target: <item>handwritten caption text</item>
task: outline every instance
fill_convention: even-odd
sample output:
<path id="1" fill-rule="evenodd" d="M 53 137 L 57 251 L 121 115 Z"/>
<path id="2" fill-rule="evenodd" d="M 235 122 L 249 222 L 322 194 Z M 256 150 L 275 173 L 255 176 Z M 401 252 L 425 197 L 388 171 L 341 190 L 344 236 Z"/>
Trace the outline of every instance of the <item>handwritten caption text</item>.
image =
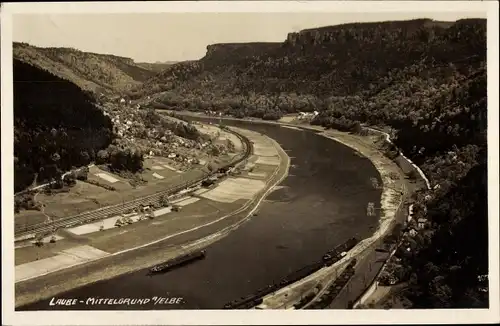
<path id="1" fill-rule="evenodd" d="M 48 306 L 65 306 L 88 305 L 144 305 L 148 304 L 159 305 L 170 305 L 181 304 L 184 302 L 182 297 L 164 297 L 154 296 L 149 298 L 110 298 L 90 297 L 84 300 L 83 299 L 67 298 L 51 298 Z"/>

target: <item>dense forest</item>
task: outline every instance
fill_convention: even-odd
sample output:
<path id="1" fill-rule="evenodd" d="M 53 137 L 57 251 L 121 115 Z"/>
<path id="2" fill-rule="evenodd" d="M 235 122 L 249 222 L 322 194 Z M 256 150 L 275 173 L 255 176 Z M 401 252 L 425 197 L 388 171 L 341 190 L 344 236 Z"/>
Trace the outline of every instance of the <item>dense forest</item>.
<path id="1" fill-rule="evenodd" d="M 208 46 L 206 56 L 200 60 L 174 64 L 130 92 L 132 98 L 140 98 L 148 94 L 164 92 L 160 101 L 174 108 L 196 110 L 211 109 L 239 115 L 265 115 L 277 118 L 286 113 L 301 111 L 311 111 L 345 104 L 337 102 L 348 102 L 357 107 L 360 100 L 372 99 L 383 101 L 380 105 L 389 104 L 389 100 L 403 100 L 425 83 L 429 82 L 438 87 L 444 77 L 455 74 L 465 77 L 484 62 L 486 22 L 482 20 L 471 19 L 445 23 L 424 19 L 410 21 L 373 23 L 355 23 L 291 33 L 283 43 L 216 44 Z M 407 88 L 396 99 L 388 98 L 401 83 Z M 392 114 L 386 107 L 381 113 L 383 118 Z"/>
<path id="2" fill-rule="evenodd" d="M 98 151 L 108 146 L 112 140 L 112 123 L 94 103 L 93 97 L 74 84 L 57 77 L 46 71 L 14 59 L 13 71 L 14 77 L 14 140 L 15 191 L 23 190 L 34 182 L 41 183 L 59 178 L 62 173 L 74 167 L 85 165 L 94 160 Z"/>
<path id="3" fill-rule="evenodd" d="M 281 43 L 216 44 L 208 47 L 206 56 L 200 60 L 174 64 L 130 92 L 134 99 L 161 92 L 155 99 L 157 105 L 182 110 L 215 110 L 238 117 L 250 116 L 266 119 L 279 119 L 284 113 L 319 111 L 318 115 L 311 123 L 329 128 L 357 132 L 363 124 L 390 128 L 395 131 L 396 154 L 400 149 L 421 167 L 431 181 L 432 189 L 419 192 L 414 197 L 415 219 L 426 218 L 430 227 L 414 236 L 407 238 L 398 254 L 402 271 L 400 281 L 407 281 L 410 289 L 404 294 L 416 308 L 456 307 L 488 307 L 488 259 L 487 168 L 486 19 L 470 19 L 448 22 L 419 19 L 410 21 L 347 24 L 306 30 L 291 34 Z"/>
<path id="4" fill-rule="evenodd" d="M 416 250 L 411 256 L 401 252 L 399 256 L 403 258 L 402 264 L 408 264 L 410 273 L 409 278 L 410 287 L 405 293 L 416 308 L 438 307 L 443 308 L 488 308 L 488 278 L 483 276 L 488 276 L 488 250 L 487 161 L 485 153 L 479 153 L 474 166 L 446 192 L 441 192 L 436 199 L 429 202 L 425 207 L 427 211 L 426 216 L 434 225 L 429 236 L 425 234 L 417 239 Z"/>

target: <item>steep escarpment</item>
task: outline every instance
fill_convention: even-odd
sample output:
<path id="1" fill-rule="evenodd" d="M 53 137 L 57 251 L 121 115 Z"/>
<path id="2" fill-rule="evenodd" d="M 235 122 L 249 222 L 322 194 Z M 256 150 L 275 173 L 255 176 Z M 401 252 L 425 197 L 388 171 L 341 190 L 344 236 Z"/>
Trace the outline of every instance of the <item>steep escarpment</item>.
<path id="1" fill-rule="evenodd" d="M 15 191 L 22 190 L 34 182 L 42 183 L 58 177 L 64 172 L 70 170 L 73 166 L 77 167 L 90 163 L 100 149 L 107 147 L 112 140 L 112 126 L 111 122 L 94 103 L 92 96 L 82 90 L 76 85 L 39 68 L 15 59 L 14 60 L 13 72 L 14 76 L 14 144 Z"/>
<path id="2" fill-rule="evenodd" d="M 259 57 L 262 55 L 267 55 L 280 48 L 281 43 L 265 42 L 260 43 L 256 42 L 254 43 L 229 43 L 208 45 L 207 48 L 206 56 L 201 59 L 205 68 L 212 68 L 216 69 L 228 66 L 233 66 L 243 68 L 248 64 L 248 61 Z"/>
<path id="3" fill-rule="evenodd" d="M 477 66 L 481 61 L 477 54 L 485 47 L 484 36 L 486 25 L 484 20 L 465 20 L 452 23 L 435 22 L 431 20 L 422 19 L 411 21 L 349 24 L 308 30 L 289 34 L 284 43 L 271 43 L 221 44 L 208 47 L 207 55 L 199 61 L 191 63 L 193 72 L 175 78 L 176 68 L 172 67 L 173 74 L 167 71 L 161 76 L 157 76 L 154 81 L 145 83 L 142 92 L 152 94 L 151 88 L 156 87 L 169 92 L 167 98 L 177 95 L 186 99 L 181 103 L 171 104 L 188 106 L 195 96 L 217 109 L 227 110 L 228 106 L 234 110 L 239 108 L 243 97 L 263 95 L 282 95 L 277 107 L 282 111 L 290 111 L 308 109 L 303 103 L 306 94 L 323 99 L 332 96 L 373 95 L 391 83 L 398 82 L 398 72 L 417 64 L 431 69 L 429 75 L 440 66 L 453 62 L 459 69 L 464 66 Z"/>
<path id="4" fill-rule="evenodd" d="M 133 91 L 136 98 L 157 93 L 151 100 L 173 109 L 214 110 L 239 117 L 249 116 L 276 120 L 286 113 L 301 111 L 319 111 L 311 123 L 344 131 L 361 132 L 363 124 L 382 127 L 393 133 L 395 144 L 386 154 L 395 156 L 401 150 L 419 165 L 430 180 L 431 188 L 420 192 L 413 199 L 414 219 L 403 228 L 403 241 L 389 279 L 407 283 L 409 290 L 403 295 L 417 308 L 488 307 L 488 238 L 487 194 L 487 120 L 486 19 L 466 19 L 453 22 L 441 22 L 428 19 L 370 23 L 356 23 L 310 29 L 288 35 L 284 42 L 273 44 L 221 44 L 208 47 L 206 56 L 202 60 L 172 66 Z M 472 241 L 472 235 L 482 241 Z"/>
<path id="5" fill-rule="evenodd" d="M 155 75 L 156 71 L 135 63 L 132 59 L 111 55 L 100 54 L 85 52 L 69 48 L 46 48 L 36 47 L 23 43 L 14 43 L 13 50 L 13 54 L 14 58 L 46 70 L 59 77 L 71 81 L 83 89 L 98 93 L 109 94 L 115 92 L 123 92 L 131 88 L 139 85 L 145 80 Z"/>

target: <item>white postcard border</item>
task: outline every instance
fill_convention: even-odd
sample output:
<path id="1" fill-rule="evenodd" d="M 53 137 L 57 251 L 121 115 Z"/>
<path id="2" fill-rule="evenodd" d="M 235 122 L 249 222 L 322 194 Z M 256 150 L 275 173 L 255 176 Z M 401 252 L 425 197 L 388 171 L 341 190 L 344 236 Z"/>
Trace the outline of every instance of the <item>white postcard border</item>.
<path id="1" fill-rule="evenodd" d="M 38 324 L 67 325 L 76 323 L 80 325 L 122 325 L 142 324 L 202 325 L 279 324 L 372 324 L 385 323 L 396 324 L 411 323 L 415 324 L 428 323 L 475 323 L 496 322 L 500 321 L 499 306 L 499 250 L 498 159 L 498 27 L 498 3 L 494 1 L 351 1 L 341 2 L 324 1 L 304 2 L 280 1 L 259 2 L 229 1 L 214 2 L 203 1 L 199 2 L 126 2 L 46 3 L 3 3 L 1 10 L 1 61 L 2 177 L 2 323 L 9 325 L 34 325 Z M 487 12 L 488 44 L 488 176 L 490 288 L 490 309 L 478 310 L 469 309 L 455 310 L 325 310 L 273 311 L 259 310 L 237 311 L 198 310 L 170 311 L 86 311 L 70 312 L 66 311 L 14 312 L 14 257 L 13 232 L 7 232 L 14 229 L 13 213 L 13 159 L 12 28 L 12 14 L 84 13 L 218 12 L 329 12 L 419 12 Z"/>

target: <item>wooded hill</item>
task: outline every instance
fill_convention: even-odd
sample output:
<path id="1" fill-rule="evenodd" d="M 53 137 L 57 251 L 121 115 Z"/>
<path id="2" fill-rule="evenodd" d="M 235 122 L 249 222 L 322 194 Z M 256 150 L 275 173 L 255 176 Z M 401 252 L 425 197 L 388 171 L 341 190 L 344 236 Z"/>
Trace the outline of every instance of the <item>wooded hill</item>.
<path id="1" fill-rule="evenodd" d="M 426 227 L 414 236 L 408 236 L 412 223 L 405 229 L 403 245 L 398 253 L 398 281 L 407 281 L 409 290 L 404 294 L 413 307 L 424 308 L 457 307 L 488 307 L 488 271 L 487 158 L 486 19 L 467 19 L 454 22 L 441 22 L 428 19 L 371 23 L 355 23 L 311 29 L 291 34 L 281 43 L 216 44 L 208 47 L 206 56 L 200 60 L 172 65 L 129 93 L 137 99 L 153 93 L 164 92 L 154 100 L 171 109 L 216 110 L 239 117 L 249 116 L 276 120 L 286 113 L 301 111 L 320 111 L 311 123 L 357 133 L 363 124 L 394 129 L 396 148 L 389 149 L 387 154 L 396 156 L 400 149 L 421 167 L 430 180 L 432 189 L 418 193 L 414 198 L 415 220 L 425 219 Z"/>
<path id="2" fill-rule="evenodd" d="M 45 70 L 54 75 L 74 83 L 83 89 L 99 94 L 120 93 L 140 84 L 157 73 L 164 65 L 157 66 L 156 64 L 141 64 L 135 63 L 132 59 L 118 56 L 85 52 L 70 48 L 45 48 L 32 46 L 28 44 L 15 42 L 13 45 L 13 54 L 14 58 Z"/>
<path id="3" fill-rule="evenodd" d="M 73 168 L 88 164 L 95 159 L 97 152 L 110 144 L 112 139 L 112 123 L 95 104 L 93 96 L 81 90 L 77 85 L 31 65 L 14 59 L 13 65 L 14 81 L 14 154 L 15 191 L 19 191 L 32 184 L 35 179 L 39 182 L 48 181 Z"/>
<path id="4" fill-rule="evenodd" d="M 166 63 L 135 63 L 132 59 L 111 55 L 90 53 L 68 48 L 41 48 L 22 43 L 14 43 L 13 48 L 14 98 L 15 154 L 15 191 L 21 191 L 32 185 L 40 184 L 53 180 L 60 180 L 61 174 L 74 168 L 83 166 L 95 161 L 98 153 L 106 149 L 113 139 L 120 145 L 119 150 L 110 151 L 114 155 L 108 155 L 108 162 L 99 161 L 113 165 L 117 156 L 124 162 L 117 165 L 133 172 L 142 168 L 142 153 L 130 149 L 130 139 L 120 139 L 112 130 L 123 129 L 124 120 L 113 125 L 109 117 L 112 112 L 114 118 L 120 114 L 123 120 L 128 117 L 137 123 L 149 123 L 146 118 L 141 119 L 146 113 L 137 115 L 136 120 L 131 117 L 133 109 L 128 103 L 123 105 L 118 103 L 123 92 L 133 86 L 138 84 L 170 64 Z M 164 121 L 156 126 L 164 132 L 171 131 L 180 137 L 184 136 L 193 138 L 198 135 L 195 128 L 188 128 Z M 163 121 L 164 117 L 156 114 L 156 119 Z M 149 124 L 149 130 L 155 129 Z M 187 136 L 183 132 L 187 130 Z"/>
<path id="5" fill-rule="evenodd" d="M 453 23 L 436 22 L 425 19 L 409 21 L 373 23 L 357 23 L 307 30 L 290 34 L 283 43 L 216 44 L 208 46 L 206 56 L 200 60 L 174 64 L 133 90 L 132 95 L 138 97 L 162 91 L 166 92 L 162 102 L 170 106 L 197 109 L 213 108 L 238 113 L 246 109 L 263 111 L 281 113 L 311 110 L 318 105 L 312 102 L 338 96 L 373 96 L 389 86 L 402 80 L 406 81 L 407 76 L 425 77 L 434 75 L 436 69 L 440 75 L 447 73 L 451 62 L 460 74 L 467 74 L 469 69 L 475 69 L 484 59 L 479 55 L 485 48 L 485 34 L 486 24 L 484 20 L 464 20 Z M 260 95 L 273 95 L 273 100 L 261 100 Z M 421 73 L 421 67 L 426 67 Z"/>

